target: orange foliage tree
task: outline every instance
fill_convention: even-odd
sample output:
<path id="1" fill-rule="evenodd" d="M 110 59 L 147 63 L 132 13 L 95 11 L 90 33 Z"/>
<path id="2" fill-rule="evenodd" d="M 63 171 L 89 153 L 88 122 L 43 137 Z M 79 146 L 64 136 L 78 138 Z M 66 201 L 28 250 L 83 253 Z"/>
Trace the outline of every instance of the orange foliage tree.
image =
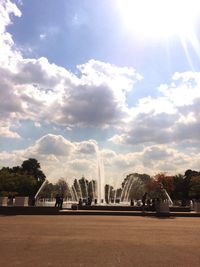
<path id="1" fill-rule="evenodd" d="M 165 174 L 167 173 L 161 173 L 157 174 L 149 180 L 146 184 L 146 188 L 149 193 L 151 192 L 155 192 L 154 196 L 157 192 L 159 192 L 161 188 L 167 189 L 166 190 L 169 194 L 173 192 L 175 188 L 173 178 L 173 176 L 169 176 Z"/>
<path id="2" fill-rule="evenodd" d="M 154 178 L 156 182 L 163 186 L 164 190 L 165 188 L 166 190 L 169 194 L 174 191 L 175 187 L 174 183 L 174 179 L 173 176 L 169 176 L 164 173 L 160 173 L 156 175 L 155 176 Z"/>

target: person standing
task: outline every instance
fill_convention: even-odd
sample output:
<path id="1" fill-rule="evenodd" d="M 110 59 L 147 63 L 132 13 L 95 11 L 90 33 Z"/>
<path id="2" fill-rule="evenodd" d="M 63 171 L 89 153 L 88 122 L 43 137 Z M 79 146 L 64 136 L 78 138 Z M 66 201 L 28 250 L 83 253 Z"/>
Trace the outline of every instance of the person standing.
<path id="1" fill-rule="evenodd" d="M 58 193 L 55 198 L 56 199 L 55 206 L 55 207 L 59 207 L 60 205 L 60 197 Z"/>
<path id="2" fill-rule="evenodd" d="M 134 200 L 132 199 L 131 198 L 130 205 L 131 206 L 133 207 L 134 205 Z"/>
<path id="3" fill-rule="evenodd" d="M 144 212 L 145 211 L 145 207 L 147 195 L 147 193 L 146 191 L 142 198 L 142 211 Z"/>
<path id="4" fill-rule="evenodd" d="M 59 208 L 62 209 L 64 197 L 63 194 L 60 196 L 60 199 Z"/>

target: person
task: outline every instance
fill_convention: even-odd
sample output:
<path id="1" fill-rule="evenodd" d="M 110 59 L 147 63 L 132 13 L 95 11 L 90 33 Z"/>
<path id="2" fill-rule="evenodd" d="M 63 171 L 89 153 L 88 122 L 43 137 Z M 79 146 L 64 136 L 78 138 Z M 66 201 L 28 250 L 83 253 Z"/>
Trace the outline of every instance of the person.
<path id="1" fill-rule="evenodd" d="M 134 202 L 133 199 L 131 199 L 130 206 L 134 206 Z"/>
<path id="2" fill-rule="evenodd" d="M 154 197 L 152 200 L 152 205 L 151 206 L 153 211 L 157 210 L 156 209 L 156 199 Z"/>
<path id="3" fill-rule="evenodd" d="M 83 203 L 81 197 L 79 200 L 78 206 L 81 207 L 82 207 Z"/>
<path id="4" fill-rule="evenodd" d="M 147 209 L 150 210 L 151 205 L 151 201 L 148 197 L 147 202 Z"/>
<path id="5" fill-rule="evenodd" d="M 145 207 L 145 205 L 147 196 L 147 192 L 146 191 L 142 198 L 142 210 L 144 213 Z"/>
<path id="6" fill-rule="evenodd" d="M 61 209 L 62 209 L 64 197 L 63 194 L 60 196 L 59 207 Z"/>
<path id="7" fill-rule="evenodd" d="M 139 207 L 141 207 L 141 200 L 139 199 L 137 199 L 136 205 Z"/>
<path id="8" fill-rule="evenodd" d="M 158 212 L 159 214 L 160 210 L 160 205 L 161 201 L 160 198 L 157 198 L 155 203 L 156 205 L 155 204 L 156 212 Z"/>
<path id="9" fill-rule="evenodd" d="M 92 198 L 90 197 L 88 197 L 87 204 L 89 206 L 91 206 L 92 202 Z"/>
<path id="10" fill-rule="evenodd" d="M 58 193 L 55 198 L 56 198 L 55 207 L 59 207 L 60 205 L 60 197 Z"/>
<path id="11" fill-rule="evenodd" d="M 147 196 L 147 192 L 146 191 L 142 198 L 142 205 L 145 206 Z"/>

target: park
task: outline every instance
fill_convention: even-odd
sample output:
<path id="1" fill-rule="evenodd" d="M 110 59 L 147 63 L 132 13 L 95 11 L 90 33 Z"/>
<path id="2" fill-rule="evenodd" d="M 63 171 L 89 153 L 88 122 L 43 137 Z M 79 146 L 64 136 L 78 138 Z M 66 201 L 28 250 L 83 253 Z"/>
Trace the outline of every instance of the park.
<path id="1" fill-rule="evenodd" d="M 121 200 L 126 200 L 119 203 L 112 198 L 112 191 L 102 183 L 103 190 L 92 191 L 91 197 L 96 194 L 97 204 L 92 197 L 90 204 L 77 202 L 79 196 L 87 198 L 91 188 L 97 187 L 97 185 L 82 179 L 75 183 L 74 194 L 69 195 L 70 189 L 64 181 L 59 182 L 61 186 L 53 187 L 54 197 L 53 201 L 44 198 L 50 186 L 46 181 L 39 164 L 36 160 L 30 159 L 23 163 L 21 167 L 1 170 L 1 177 L 7 177 L 6 183 L 3 178 L 1 184 L 6 189 L 9 185 L 9 181 L 13 181 L 12 185 L 17 184 L 15 196 L 9 197 L 10 192 L 2 191 L 0 214 L 0 248 L 1 254 L 0 265 L 10 267 L 21 266 L 67 266 L 72 267 L 85 266 L 89 267 L 98 266 L 200 266 L 199 247 L 200 243 L 198 235 L 200 230 L 199 218 L 200 214 L 199 209 L 188 205 L 191 195 L 186 193 L 188 199 L 178 206 L 171 202 L 171 198 L 161 184 L 161 180 L 167 186 L 166 181 L 171 177 L 159 176 L 160 180 L 155 180 L 156 186 L 153 191 L 143 194 L 147 184 L 136 174 L 129 175 L 124 182 L 121 192 Z M 35 177 L 41 177 L 42 181 L 36 182 L 27 186 L 26 192 L 28 196 L 21 196 L 23 187 L 16 183 L 17 179 L 21 179 L 23 183 L 28 171 L 34 182 L 34 174 L 31 162 L 35 164 Z M 160 197 L 159 204 L 155 210 L 145 204 L 147 195 Z M 192 183 L 194 178 L 199 178 L 199 172 L 189 171 L 187 177 L 180 181 Z M 59 193 L 64 195 L 64 207 L 54 207 L 55 197 Z M 141 198 L 145 196 L 144 206 L 137 206 L 131 198 L 135 196 Z M 104 199 L 102 204 L 102 195 L 97 196 L 98 192 L 103 192 Z M 35 203 L 30 202 L 34 197 Z M 101 174 L 98 179 L 101 183 Z M 43 194 L 43 198 L 37 198 Z M 197 205 L 198 201 L 193 203 Z"/>
<path id="2" fill-rule="evenodd" d="M 200 107 L 200 2 L 196 0 L 185 1 L 135 0 L 86 0 L 68 1 L 0 0 L 0 191 L 0 267 L 129 267 L 160 267 L 164 266 L 177 267 L 200 267 L 200 152 Z"/>

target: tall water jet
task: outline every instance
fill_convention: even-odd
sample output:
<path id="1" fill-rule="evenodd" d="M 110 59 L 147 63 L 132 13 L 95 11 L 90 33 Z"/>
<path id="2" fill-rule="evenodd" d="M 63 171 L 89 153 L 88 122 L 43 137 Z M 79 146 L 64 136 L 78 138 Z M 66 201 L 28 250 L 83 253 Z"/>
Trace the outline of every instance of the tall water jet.
<path id="1" fill-rule="evenodd" d="M 97 163 L 97 203 L 100 204 L 104 202 L 105 200 L 105 190 L 104 173 L 104 166 L 102 157 L 97 146 L 96 147 Z"/>
<path id="2" fill-rule="evenodd" d="M 34 197 L 36 199 L 39 194 L 44 187 L 46 183 L 47 183 L 49 182 L 45 179 L 38 190 Z"/>
<path id="3" fill-rule="evenodd" d="M 73 184 L 72 186 L 72 188 L 73 196 L 75 201 L 78 201 L 79 199 L 75 188 Z"/>

